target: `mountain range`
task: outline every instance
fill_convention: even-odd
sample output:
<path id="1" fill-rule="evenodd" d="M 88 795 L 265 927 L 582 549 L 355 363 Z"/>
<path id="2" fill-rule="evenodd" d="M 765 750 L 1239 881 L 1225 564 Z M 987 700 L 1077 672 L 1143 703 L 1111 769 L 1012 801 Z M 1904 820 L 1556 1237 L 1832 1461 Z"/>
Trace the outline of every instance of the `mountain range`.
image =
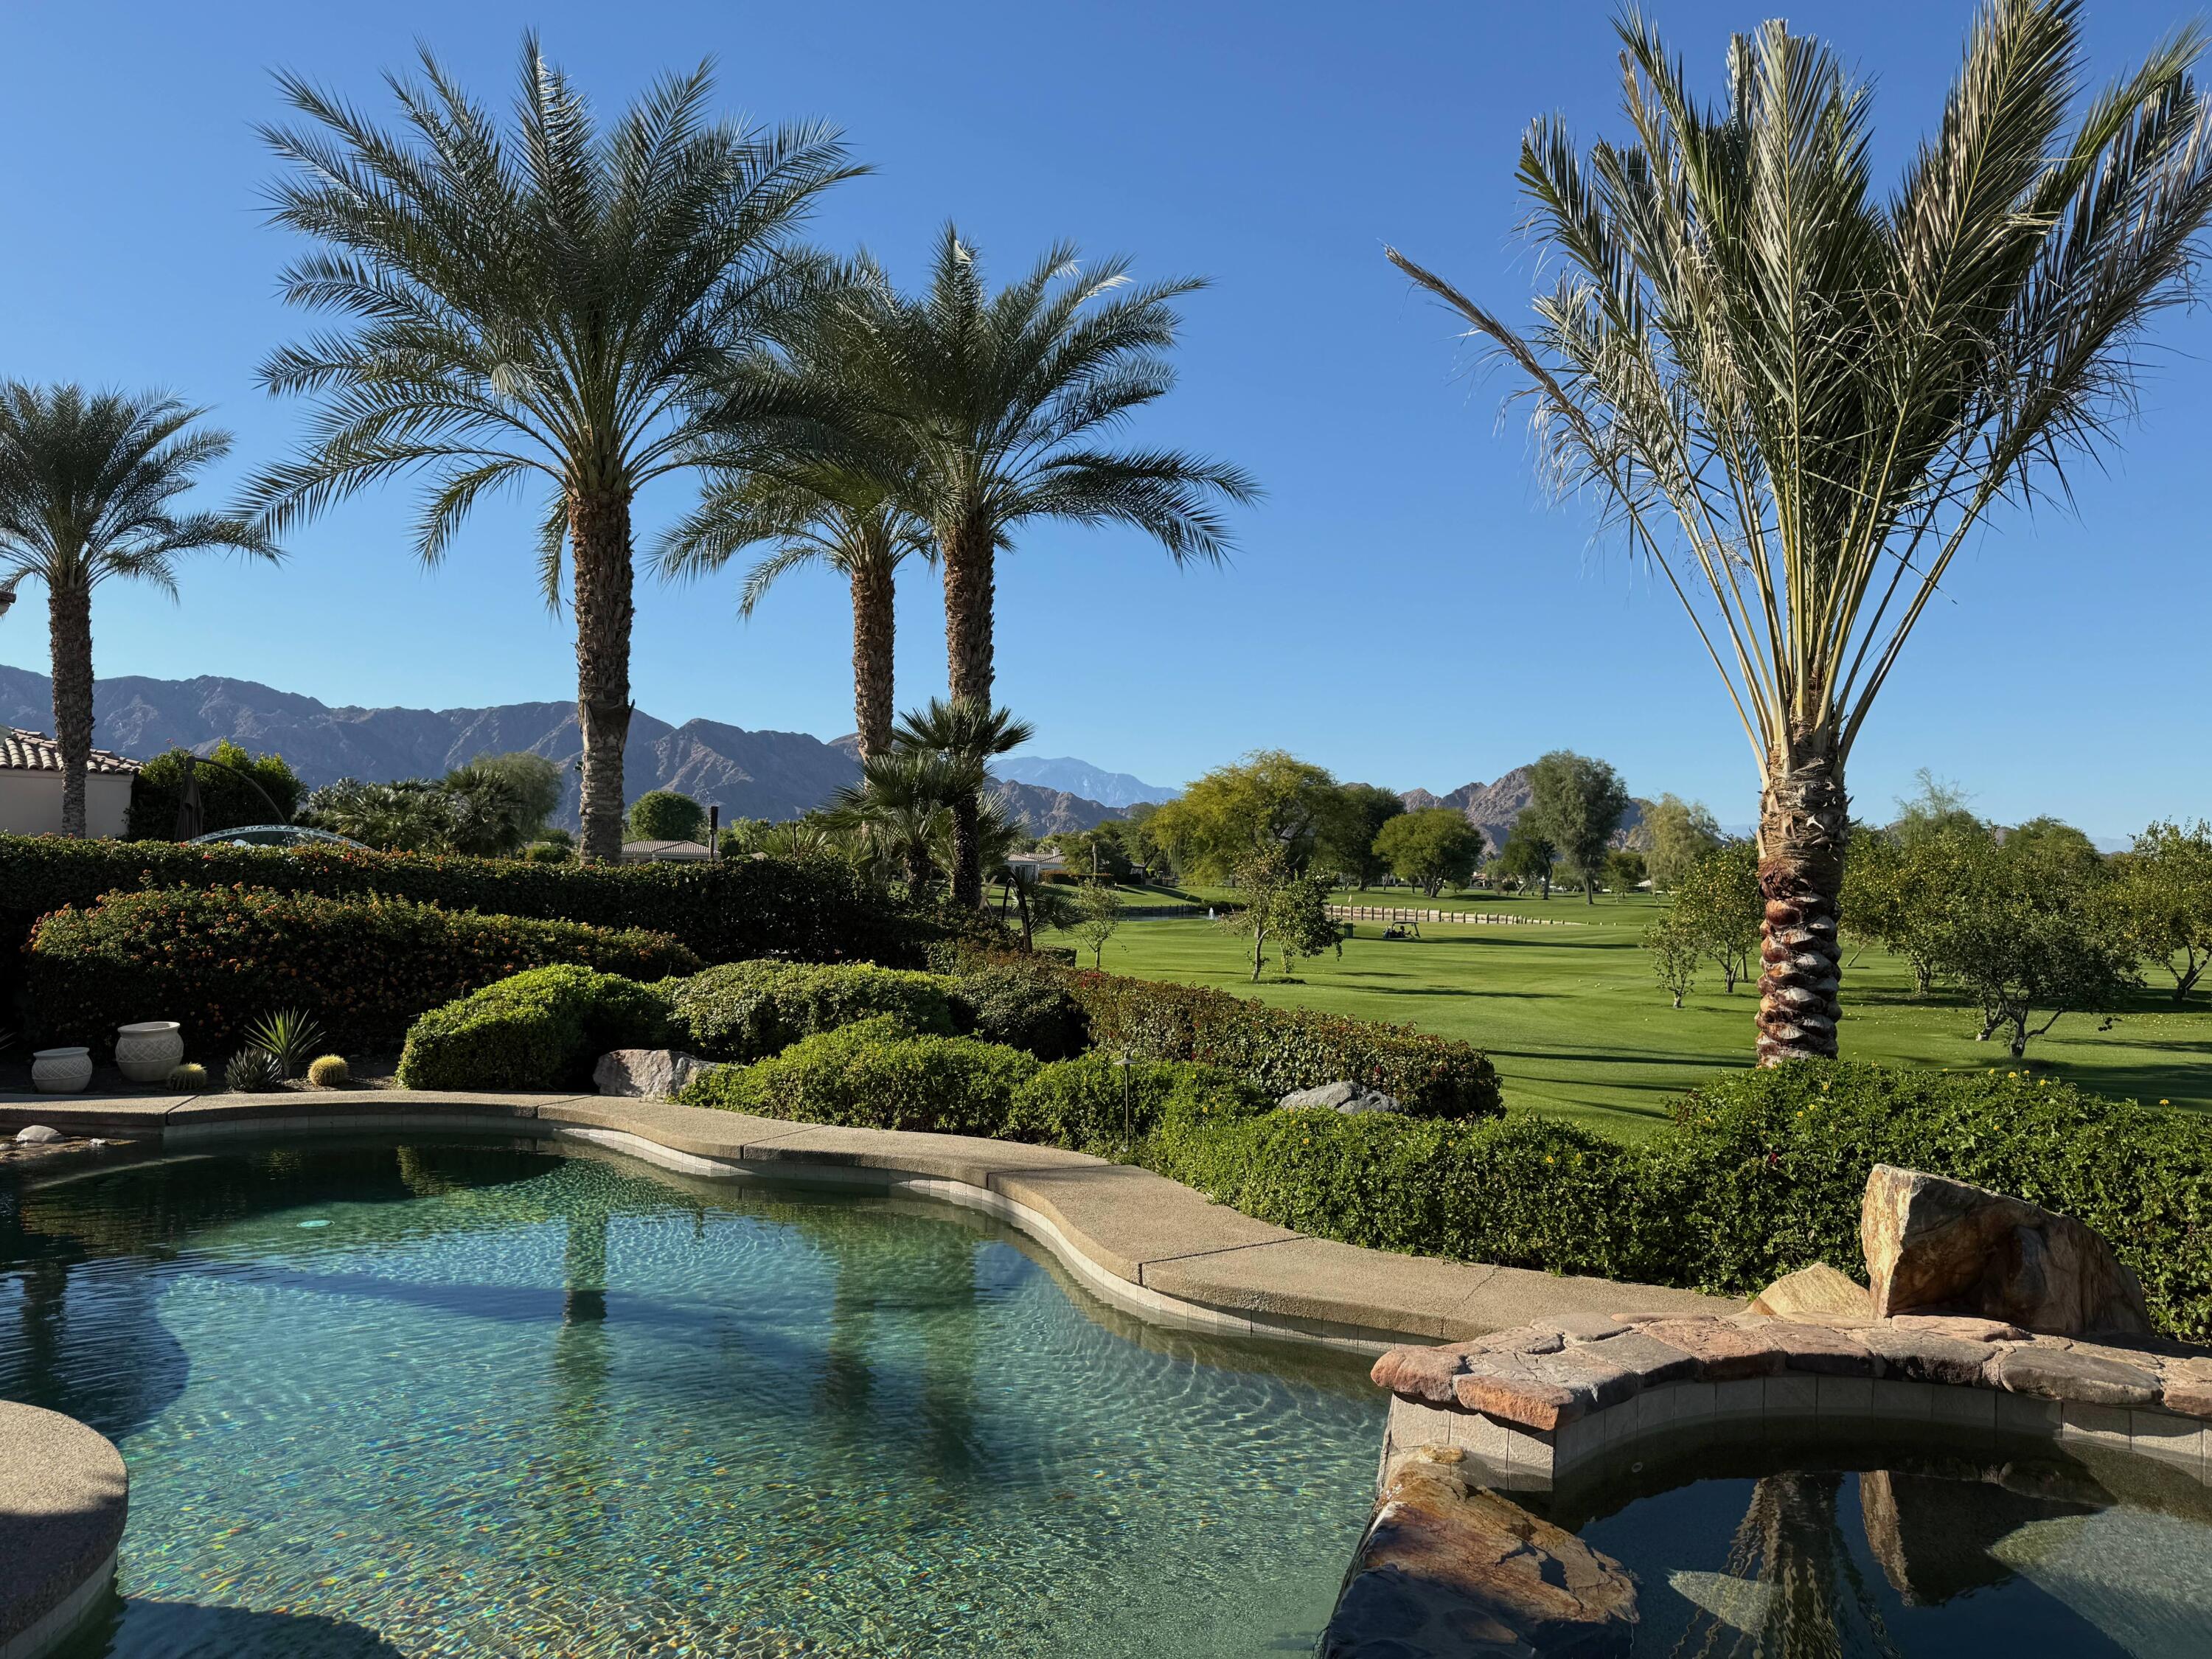
<path id="1" fill-rule="evenodd" d="M 141 760 L 179 745 L 205 753 L 226 738 L 255 753 L 279 753 L 311 788 L 349 777 L 378 781 L 437 775 L 483 754 L 527 750 L 560 763 L 569 775 L 556 823 L 577 823 L 576 786 L 572 764 L 581 750 L 574 702 L 538 702 L 443 710 L 336 706 L 248 681 L 214 676 L 178 681 L 125 675 L 97 682 L 94 744 Z M 720 808 L 724 817 L 790 818 L 817 807 L 860 775 L 851 738 L 829 743 L 805 733 L 751 730 L 702 719 L 675 726 L 641 710 L 634 714 L 625 754 L 625 790 L 630 800 L 653 788 L 672 788 Z M 1120 814 L 1129 800 L 1103 801 L 1010 775 L 1000 780 L 1010 804 L 1035 835 L 1087 829 Z M 52 730 L 52 684 L 46 676 L 0 665 L 0 725 Z M 1054 775 L 1097 777 L 1124 796 L 1139 781 L 1070 759 L 1047 763 Z"/>
<path id="2" fill-rule="evenodd" d="M 1440 797 L 1419 787 L 1401 793 L 1409 811 L 1443 806 L 1460 810 L 1471 823 L 1481 830 L 1491 851 L 1502 848 L 1512 826 L 1533 802 L 1533 764 L 1515 768 L 1491 783 L 1470 782 Z M 1653 803 L 1632 798 L 1615 837 L 1618 845 L 1641 849 L 1647 839 L 1640 832 L 1644 816 Z"/>

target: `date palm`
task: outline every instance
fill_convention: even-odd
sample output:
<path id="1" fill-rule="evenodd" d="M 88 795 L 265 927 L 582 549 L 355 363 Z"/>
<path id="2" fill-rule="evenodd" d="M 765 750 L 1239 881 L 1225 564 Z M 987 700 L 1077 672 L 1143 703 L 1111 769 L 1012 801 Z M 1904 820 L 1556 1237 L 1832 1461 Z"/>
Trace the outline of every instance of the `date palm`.
<path id="1" fill-rule="evenodd" d="M 734 471 L 718 477 L 705 491 L 699 508 L 669 531 L 655 562 L 663 575 L 692 575 L 718 570 L 744 550 L 766 544 L 772 550 L 749 570 L 741 592 L 739 615 L 749 619 L 780 576 L 804 566 L 822 564 L 847 578 L 852 609 L 854 714 L 862 760 L 888 751 L 893 716 L 896 570 L 909 556 L 935 556 L 927 526 L 898 506 L 889 489 L 864 471 L 819 457 L 798 460 L 778 472 Z"/>
<path id="2" fill-rule="evenodd" d="M 764 131 L 710 118 L 708 68 L 664 78 L 610 126 L 526 36 L 519 93 L 506 131 L 424 52 L 419 77 L 389 77 L 403 119 L 394 132 L 294 75 L 278 80 L 302 125 L 263 133 L 291 169 L 274 188 L 274 220 L 324 245 L 285 269 L 283 289 L 291 303 L 350 318 L 352 325 L 277 351 L 260 370 L 269 390 L 319 399 L 309 441 L 297 456 L 253 479 L 246 501 L 277 530 L 362 489 L 400 475 L 428 475 L 415 548 L 426 565 L 439 562 L 468 511 L 489 493 L 538 482 L 548 498 L 539 551 L 545 597 L 557 606 L 567 563 L 576 633 L 584 858 L 619 857 L 633 608 L 632 502 L 641 486 L 694 464 L 692 391 L 814 289 L 823 263 L 795 247 L 794 233 L 822 191 L 855 173 L 834 131 L 812 125 Z"/>
<path id="3" fill-rule="evenodd" d="M 950 694 L 988 708 L 992 693 L 995 559 L 1024 524 L 1043 519 L 1134 526 L 1152 537 L 1179 562 L 1219 561 L 1230 544 L 1218 504 L 1255 501 L 1258 489 L 1243 470 L 1176 451 L 1103 448 L 1105 434 L 1174 386 L 1171 349 L 1179 322 L 1172 301 L 1203 285 L 1188 279 L 1132 287 L 1125 260 L 1112 258 L 1085 273 L 1070 245 L 1052 248 L 1027 276 L 994 295 L 986 290 L 975 252 L 949 225 L 939 238 L 926 292 L 902 296 L 878 265 L 863 258 L 813 326 L 836 349 L 844 404 L 829 421 L 850 446 L 842 453 L 865 465 L 872 443 L 878 471 L 931 531 L 944 568 Z"/>
<path id="4" fill-rule="evenodd" d="M 980 908 L 983 896 L 983 793 L 989 782 L 988 762 L 1032 740 L 1036 728 L 1003 708 L 994 708 L 973 700 L 955 698 L 950 702 L 934 699 L 923 709 L 904 714 L 892 732 L 895 750 L 940 759 L 951 770 L 951 785 L 945 803 L 950 813 L 952 857 L 951 897 L 956 905 Z"/>
<path id="5" fill-rule="evenodd" d="M 1632 11 L 1620 21 L 1630 142 L 1579 151 L 1558 121 L 1540 118 L 1524 138 L 1520 169 L 1535 235 L 1562 272 L 1524 334 L 1395 249 L 1389 257 L 1488 340 L 1527 382 L 1544 468 L 1562 492 L 1584 492 L 1677 594 L 1728 689 L 1761 775 L 1759 880 L 1765 902 L 1758 1056 L 1762 1063 L 1835 1054 L 1839 968 L 1836 933 L 1847 831 L 1846 761 L 1875 701 L 1969 534 L 1994 507 L 2064 489 L 2066 461 L 2094 450 L 2130 404 L 2136 351 L 2154 313 L 2185 298 L 2198 235 L 2212 211 L 2212 124 L 2192 75 L 2205 40 L 2184 29 L 2114 84 L 2084 101 L 2081 9 L 2075 0 L 1991 0 L 1976 18 L 1936 135 L 1921 146 L 1887 200 L 1875 194 L 1868 158 L 1870 97 L 1828 48 L 1774 21 L 1731 45 L 1728 96 L 1701 105 L 1650 27 Z"/>
<path id="6" fill-rule="evenodd" d="M 38 578 L 47 590 L 56 735 L 64 762 L 63 834 L 80 837 L 87 833 L 86 781 L 94 719 L 91 600 L 94 588 L 112 578 L 141 579 L 175 595 L 177 556 L 211 549 L 237 550 L 274 561 L 282 555 L 263 529 L 232 515 L 176 511 L 177 499 L 231 448 L 229 434 L 198 423 L 205 411 L 158 394 L 91 393 L 76 386 L 38 386 L 11 382 L 0 386 L 0 592 L 11 596 L 24 578 Z"/>

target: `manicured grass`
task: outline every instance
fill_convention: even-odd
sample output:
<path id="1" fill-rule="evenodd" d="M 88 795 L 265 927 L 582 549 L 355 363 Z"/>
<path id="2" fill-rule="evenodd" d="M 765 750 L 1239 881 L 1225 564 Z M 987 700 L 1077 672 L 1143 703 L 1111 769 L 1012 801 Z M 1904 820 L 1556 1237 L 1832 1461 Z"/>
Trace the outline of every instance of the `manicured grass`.
<path id="1" fill-rule="evenodd" d="M 1426 923 L 1422 939 L 1382 940 L 1382 923 L 1358 923 L 1342 952 L 1299 963 L 1294 984 L 1279 983 L 1274 958 L 1257 987 L 1249 983 L 1249 947 L 1204 920 L 1158 919 L 1125 922 L 1106 948 L 1103 966 L 1114 972 L 1219 987 L 1275 1003 L 1414 1024 L 1483 1046 L 1499 1070 L 1509 1106 L 1553 1112 L 1616 1133 L 1638 1136 L 1665 1121 L 1677 1097 L 1718 1067 L 1750 1063 L 1755 996 L 1748 986 L 1727 995 L 1715 969 L 1677 1012 L 1656 982 L 1638 936 L 1665 902 L 1644 896 L 1532 900 L 1478 893 L 1455 907 L 1545 915 L 1583 924 L 1571 928 Z M 2106 1031 L 2096 1016 L 2069 1016 L 2028 1046 L 2028 1068 L 2100 1092 L 2212 1111 L 2212 1014 L 2201 994 L 2180 1013 L 2154 988 Z M 1844 1057 L 1965 1069 L 2014 1069 L 2002 1047 L 1973 1041 L 1978 1016 L 1953 995 L 1914 998 L 1909 971 L 1875 948 L 1845 958 Z M 1423 901 L 1371 890 L 1340 900 L 1427 908 Z"/>

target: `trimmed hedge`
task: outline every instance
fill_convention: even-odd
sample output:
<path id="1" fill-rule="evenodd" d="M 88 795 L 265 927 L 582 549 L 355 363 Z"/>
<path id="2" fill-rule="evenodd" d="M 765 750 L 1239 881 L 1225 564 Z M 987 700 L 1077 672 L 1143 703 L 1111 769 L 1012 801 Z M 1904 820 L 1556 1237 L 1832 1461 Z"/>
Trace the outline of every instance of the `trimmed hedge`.
<path id="1" fill-rule="evenodd" d="M 934 975 L 861 964 L 805 964 L 759 960 L 725 964 L 708 969 L 672 988 L 676 1018 L 689 1033 L 689 1047 L 704 1058 L 745 1063 L 774 1055 L 806 1037 L 877 1016 L 893 1018 L 915 1034 L 954 1035 L 950 982 Z"/>
<path id="2" fill-rule="evenodd" d="M 1497 1075 L 1486 1056 L 1470 1044 L 1394 1025 L 1300 1009 L 1278 1008 L 1208 988 L 1077 970 L 1064 981 L 1087 1017 L 1091 1042 L 1097 1048 L 1148 1060 L 1188 1061 L 1234 1070 L 1273 1097 L 1346 1079 L 1389 1093 L 1413 1116 L 1464 1119 L 1499 1115 L 1504 1109 Z"/>
<path id="3" fill-rule="evenodd" d="M 27 964 L 32 1025 L 43 1043 L 83 1042 L 104 1050 L 120 1023 L 156 1018 L 179 1019 L 191 1051 L 220 1058 L 249 1023 L 277 1007 L 301 1006 L 322 1023 L 332 1047 L 357 1052 L 395 1048 L 418 1014 L 523 969 L 565 961 L 645 981 L 697 969 L 697 957 L 672 938 L 637 928 L 613 930 L 571 923 L 447 910 L 384 896 L 342 900 L 243 888 L 115 892 L 87 908 L 66 908 L 44 918 L 34 933 Z"/>
<path id="4" fill-rule="evenodd" d="M 745 858 L 713 863 L 582 866 L 328 848 L 258 848 L 0 835 L 0 947 L 27 936 L 37 917 L 65 906 L 82 907 L 116 889 L 246 886 L 330 897 L 370 893 L 484 914 L 655 930 L 678 939 L 706 963 L 770 956 L 817 961 L 865 960 L 919 966 L 930 942 L 951 938 L 1002 942 L 1003 935 L 988 916 L 899 905 L 868 886 L 842 863 Z"/>
<path id="5" fill-rule="evenodd" d="M 960 1034 L 1026 1050 L 1048 1061 L 1080 1054 L 1088 1045 L 1088 1023 L 1080 1004 L 1067 992 L 1061 973 L 1030 962 L 1013 959 L 984 963 L 958 970 L 953 975 L 952 1016 Z"/>
<path id="6" fill-rule="evenodd" d="M 587 1085 L 598 1056 L 613 1048 L 667 1047 L 678 1032 L 666 984 L 655 986 L 574 965 L 562 964 L 525 971 L 426 1012 L 410 1029 L 396 1074 L 400 1085 L 412 1090 L 510 1088 L 540 1091 Z"/>
<path id="7" fill-rule="evenodd" d="M 915 1035 L 895 1019 L 878 1017 L 810 1036 L 781 1054 L 748 1066 L 722 1068 L 694 1079 L 681 1094 L 685 1103 L 820 1123 L 991 1136 L 1008 1122 L 1015 1094 L 1042 1063 L 1022 1051 L 961 1037 Z"/>

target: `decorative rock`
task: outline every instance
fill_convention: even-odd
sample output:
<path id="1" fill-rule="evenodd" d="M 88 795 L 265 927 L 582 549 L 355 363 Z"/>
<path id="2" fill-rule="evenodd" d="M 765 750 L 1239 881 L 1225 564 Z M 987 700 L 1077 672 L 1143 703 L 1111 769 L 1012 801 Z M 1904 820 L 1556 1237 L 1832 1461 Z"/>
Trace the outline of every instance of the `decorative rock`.
<path id="1" fill-rule="evenodd" d="M 673 1101 L 695 1074 L 714 1068 L 712 1063 L 680 1051 L 655 1049 L 613 1050 L 601 1056 L 593 1072 L 593 1083 L 601 1095 Z"/>
<path id="2" fill-rule="evenodd" d="M 1936 1176 L 1877 1164 L 1869 1176 L 1862 1211 L 1862 1239 L 1870 1279 L 1874 1310 L 1878 1316 L 1918 1311 L 1972 1313 L 2045 1332 L 2070 1335 L 2092 1331 L 2147 1333 L 2150 1327 L 2141 1285 L 2099 1235 L 2080 1222 L 2022 1200 Z"/>
<path id="3" fill-rule="evenodd" d="M 1775 1280 L 1750 1304 L 1751 1312 L 1818 1323 L 1874 1318 L 1872 1298 L 1868 1290 L 1838 1270 L 1824 1263 L 1816 1263 Z"/>
<path id="4" fill-rule="evenodd" d="M 1467 1357 L 1483 1346 L 1479 1341 L 1436 1346 L 1398 1346 L 1387 1351 L 1376 1360 L 1370 1370 L 1370 1381 L 1392 1393 L 1437 1404 L 1448 1404 L 1455 1401 L 1454 1380 L 1466 1370 Z"/>
<path id="5" fill-rule="evenodd" d="M 1637 1617 L 1635 1579 L 1620 1564 L 1494 1492 L 1472 1486 L 1442 1449 L 1425 1448 L 1395 1466 L 1318 1650 L 1322 1659 L 1437 1659 L 1541 1653 L 1564 1659 L 1610 1659 L 1630 1653 Z"/>
<path id="6" fill-rule="evenodd" d="M 63 1047 L 34 1051 L 33 1057 L 32 1079 L 35 1090 L 46 1093 L 71 1093 L 82 1091 L 90 1081 L 94 1068 L 87 1047 Z"/>
<path id="7" fill-rule="evenodd" d="M 2013 1393 L 2040 1398 L 2111 1407 L 2145 1407 L 2160 1399 L 2160 1379 L 2151 1370 L 2089 1355 L 2030 1344 L 2005 1348 L 1989 1361 L 1986 1375 L 1996 1385 Z"/>
<path id="8" fill-rule="evenodd" d="M 185 1050 L 179 1021 L 147 1021 L 119 1025 L 115 1049 L 115 1063 L 127 1080 L 144 1084 L 162 1083 L 172 1068 L 183 1060 Z"/>
<path id="9" fill-rule="evenodd" d="M 1840 1376 L 1870 1377 L 1881 1374 L 1881 1363 L 1856 1328 L 1844 1330 L 1817 1324 L 1778 1321 L 1765 1328 L 1759 1334 L 1781 1350 L 1784 1370 Z"/>
<path id="10" fill-rule="evenodd" d="M 1642 1388 L 1654 1388 L 1674 1382 L 1690 1380 L 1697 1375 L 1697 1361 L 1686 1351 L 1661 1341 L 1642 1331 L 1634 1330 L 1588 1344 L 1580 1351 L 1589 1358 L 1636 1374 Z"/>
<path id="11" fill-rule="evenodd" d="M 2028 1339 L 2029 1331 L 2005 1322 L 1962 1316 L 1926 1315 L 1898 1315 L 1882 1322 L 1897 1330 L 1970 1342 L 2016 1341 Z"/>
<path id="12" fill-rule="evenodd" d="M 1467 1356 L 1466 1370 L 1453 1379 L 1454 1398 L 1463 1409 L 1482 1412 L 1498 1420 L 1547 1431 L 1633 1395 L 1642 1386 L 1638 1374 L 1596 1358 L 1596 1344 L 1568 1353 L 1547 1354 L 1480 1352 Z"/>
<path id="13" fill-rule="evenodd" d="M 1978 1387 L 1994 1353 L 1989 1344 L 1901 1328 L 1898 1323 L 1887 1322 L 1866 1328 L 1856 1333 L 1868 1349 L 1881 1359 L 1885 1375 L 1907 1381 Z"/>
<path id="14" fill-rule="evenodd" d="M 17 1133 L 14 1139 L 17 1145 L 41 1145 L 57 1142 L 64 1139 L 60 1132 L 51 1126 L 34 1124 L 24 1127 Z"/>
<path id="15" fill-rule="evenodd" d="M 1687 1353 L 1696 1361 L 1699 1380 L 1723 1381 L 1771 1375 L 1783 1370 L 1785 1352 L 1765 1329 L 1747 1329 L 1714 1318 L 1661 1319 L 1640 1325 L 1643 1334 Z"/>
<path id="16" fill-rule="evenodd" d="M 1347 1115 L 1371 1112 L 1396 1112 L 1403 1110 L 1400 1102 L 1393 1097 L 1349 1080 L 1341 1080 L 1286 1094 L 1278 1103 L 1277 1110 L 1326 1108 Z"/>
<path id="17" fill-rule="evenodd" d="M 2170 1363 L 2164 1370 L 2162 1403 L 2169 1412 L 2196 1418 L 2212 1418 L 2212 1358 L 2188 1358 Z"/>

